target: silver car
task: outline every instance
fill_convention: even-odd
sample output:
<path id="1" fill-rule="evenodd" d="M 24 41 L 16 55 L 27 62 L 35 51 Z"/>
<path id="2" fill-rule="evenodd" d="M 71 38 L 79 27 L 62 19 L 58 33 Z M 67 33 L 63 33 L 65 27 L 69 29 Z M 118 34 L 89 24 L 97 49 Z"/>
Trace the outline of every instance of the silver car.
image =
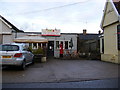
<path id="1" fill-rule="evenodd" d="M 27 65 L 33 63 L 34 63 L 34 58 L 33 60 L 34 55 L 29 51 L 28 50 L 28 46 L 27 48 L 25 44 L 21 44 L 14 43 L 10 44 L 4 44 L 0 45 L 0 64 L 3 66 L 11 66 L 9 65 L 19 66 L 21 70 L 22 68 L 24 70 L 26 66 Z"/>

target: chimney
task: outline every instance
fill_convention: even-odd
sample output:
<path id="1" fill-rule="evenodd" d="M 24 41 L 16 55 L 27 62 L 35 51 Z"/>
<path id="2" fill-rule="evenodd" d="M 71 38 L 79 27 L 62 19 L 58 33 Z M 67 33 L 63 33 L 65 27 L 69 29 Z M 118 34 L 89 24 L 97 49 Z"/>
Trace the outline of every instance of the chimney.
<path id="1" fill-rule="evenodd" d="M 86 29 L 83 29 L 83 35 L 86 35 L 87 31 Z"/>
<path id="2" fill-rule="evenodd" d="M 98 34 L 101 34 L 101 31 L 99 29 Z"/>

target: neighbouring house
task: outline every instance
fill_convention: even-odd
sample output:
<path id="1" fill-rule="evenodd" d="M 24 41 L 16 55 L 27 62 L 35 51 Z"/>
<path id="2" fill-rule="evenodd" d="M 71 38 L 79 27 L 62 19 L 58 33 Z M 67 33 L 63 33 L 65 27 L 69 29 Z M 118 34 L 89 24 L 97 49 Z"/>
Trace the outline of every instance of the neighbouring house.
<path id="1" fill-rule="evenodd" d="M 12 24 L 2 16 L 0 14 L 0 44 L 9 43 L 13 42 L 13 39 L 17 37 L 17 32 L 24 32 L 20 30 Z"/>
<path id="2" fill-rule="evenodd" d="M 103 14 L 103 17 L 101 23 L 101 28 L 103 31 L 103 35 L 101 35 L 101 40 L 100 38 L 101 45 L 100 43 L 101 51 L 100 49 L 101 53 L 101 60 L 104 61 L 115 63 L 116 63 L 120 64 L 120 0 L 107 0 L 105 6 Z"/>
<path id="3" fill-rule="evenodd" d="M 101 34 L 100 30 L 98 34 L 96 33 L 97 34 L 93 33 L 95 34 L 89 33 L 88 34 L 86 28 L 85 30 L 84 28 L 83 33 L 79 34 L 78 37 L 78 51 L 80 55 L 80 57 L 82 57 L 90 59 L 100 59 L 100 47 L 99 42 L 100 44 L 99 35 Z"/>

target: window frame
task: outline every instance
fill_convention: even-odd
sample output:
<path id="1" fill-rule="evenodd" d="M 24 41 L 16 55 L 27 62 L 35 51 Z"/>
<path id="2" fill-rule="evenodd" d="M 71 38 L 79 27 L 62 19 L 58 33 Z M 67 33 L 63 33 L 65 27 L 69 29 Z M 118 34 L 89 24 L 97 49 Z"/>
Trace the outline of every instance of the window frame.
<path id="1" fill-rule="evenodd" d="M 58 49 L 57 46 L 57 41 L 60 46 L 61 41 L 62 43 L 63 41 L 63 49 L 67 50 L 71 49 L 69 46 L 69 44 L 70 40 L 63 40 L 59 40 L 58 42 L 58 40 L 54 43 L 56 43 L 56 48 L 57 50 L 61 48 L 59 47 Z M 65 42 L 67 41 L 68 43 L 68 49 L 65 48 Z"/>
<path id="2" fill-rule="evenodd" d="M 2 50 L 0 50 L 1 51 L 19 51 L 20 49 L 21 48 L 17 45 L 0 45 L 2 46 Z M 3 46 L 16 46 L 17 48 L 17 50 L 3 50 Z"/>

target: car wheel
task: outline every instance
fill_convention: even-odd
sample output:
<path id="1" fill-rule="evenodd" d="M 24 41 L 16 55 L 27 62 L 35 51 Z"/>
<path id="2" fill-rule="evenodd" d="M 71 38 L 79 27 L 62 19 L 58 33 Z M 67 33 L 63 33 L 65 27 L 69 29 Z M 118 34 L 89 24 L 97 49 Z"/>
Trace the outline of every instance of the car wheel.
<path id="1" fill-rule="evenodd" d="M 25 59 L 22 63 L 21 67 L 20 65 L 20 70 L 25 70 L 26 66 L 26 64 Z"/>

